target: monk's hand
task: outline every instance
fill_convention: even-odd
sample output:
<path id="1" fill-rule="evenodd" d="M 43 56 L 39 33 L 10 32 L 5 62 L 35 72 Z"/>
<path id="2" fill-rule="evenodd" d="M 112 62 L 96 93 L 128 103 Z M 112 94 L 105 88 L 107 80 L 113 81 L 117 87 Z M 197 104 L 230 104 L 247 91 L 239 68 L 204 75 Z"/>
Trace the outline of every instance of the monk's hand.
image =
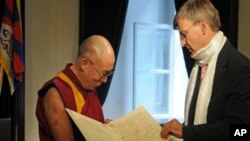
<path id="1" fill-rule="evenodd" d="M 104 124 L 108 124 L 113 120 L 109 119 L 106 119 L 104 122 Z"/>

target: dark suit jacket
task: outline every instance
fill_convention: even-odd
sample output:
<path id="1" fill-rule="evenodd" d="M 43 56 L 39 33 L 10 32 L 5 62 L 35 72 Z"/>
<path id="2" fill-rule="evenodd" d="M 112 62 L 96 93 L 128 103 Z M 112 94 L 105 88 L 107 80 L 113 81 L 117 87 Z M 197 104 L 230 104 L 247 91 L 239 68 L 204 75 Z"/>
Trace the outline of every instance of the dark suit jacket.
<path id="1" fill-rule="evenodd" d="M 236 49 L 232 47 L 231 43 L 227 40 L 224 46 L 219 54 L 216 66 L 215 74 L 212 93 L 210 102 L 208 107 L 207 116 L 207 123 L 199 125 L 189 125 L 183 127 L 183 139 L 186 141 L 225 141 L 229 140 L 229 129 L 230 125 L 237 124 L 246 124 L 250 125 L 250 60 L 237 51 Z"/>

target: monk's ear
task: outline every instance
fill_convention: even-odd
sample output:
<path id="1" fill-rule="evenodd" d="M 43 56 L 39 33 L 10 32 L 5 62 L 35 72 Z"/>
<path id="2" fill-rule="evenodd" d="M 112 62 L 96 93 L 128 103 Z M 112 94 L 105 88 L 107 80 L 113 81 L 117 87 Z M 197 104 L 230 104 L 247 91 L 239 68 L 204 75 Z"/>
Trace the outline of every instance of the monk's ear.
<path id="1" fill-rule="evenodd" d="M 89 65 L 89 61 L 85 58 L 81 57 L 79 61 L 80 65 L 80 67 L 82 70 L 86 70 L 84 69 Z"/>

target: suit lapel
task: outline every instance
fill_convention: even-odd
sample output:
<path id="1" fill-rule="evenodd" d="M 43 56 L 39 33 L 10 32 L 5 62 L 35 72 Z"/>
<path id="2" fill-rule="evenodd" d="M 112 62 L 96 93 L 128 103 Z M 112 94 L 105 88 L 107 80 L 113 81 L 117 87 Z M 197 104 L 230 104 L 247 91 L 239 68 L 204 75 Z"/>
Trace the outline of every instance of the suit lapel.
<path id="1" fill-rule="evenodd" d="M 229 49 L 231 46 L 230 42 L 227 40 L 218 56 L 216 67 L 214 79 L 213 85 L 214 83 L 213 90 L 217 90 L 219 88 L 223 81 L 223 79 L 226 73 L 226 70 L 228 61 L 229 53 L 228 54 L 229 50 Z"/>

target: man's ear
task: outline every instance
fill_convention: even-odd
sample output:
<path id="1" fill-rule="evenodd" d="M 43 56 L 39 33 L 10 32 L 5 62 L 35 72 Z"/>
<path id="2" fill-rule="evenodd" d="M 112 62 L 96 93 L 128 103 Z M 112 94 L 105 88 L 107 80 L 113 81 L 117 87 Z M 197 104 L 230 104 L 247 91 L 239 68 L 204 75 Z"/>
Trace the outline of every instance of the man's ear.
<path id="1" fill-rule="evenodd" d="M 200 21 L 202 33 L 204 35 L 205 34 L 208 27 L 208 24 L 204 21 L 202 20 Z"/>

